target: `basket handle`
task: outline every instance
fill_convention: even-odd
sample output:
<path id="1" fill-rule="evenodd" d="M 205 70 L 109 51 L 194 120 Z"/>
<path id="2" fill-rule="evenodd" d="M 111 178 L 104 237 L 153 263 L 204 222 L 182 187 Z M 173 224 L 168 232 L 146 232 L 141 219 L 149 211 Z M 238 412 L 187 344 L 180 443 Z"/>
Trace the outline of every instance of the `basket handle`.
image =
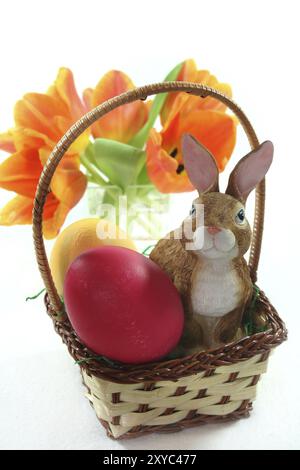
<path id="1" fill-rule="evenodd" d="M 43 238 L 42 225 L 43 208 L 48 194 L 52 177 L 58 165 L 65 153 L 74 141 L 90 126 L 97 120 L 114 109 L 125 104 L 138 100 L 144 100 L 149 96 L 160 93 L 171 92 L 186 92 L 203 98 L 210 96 L 217 99 L 226 105 L 239 119 L 247 136 L 252 149 L 256 148 L 259 144 L 256 134 L 250 122 L 239 106 L 228 97 L 216 90 L 201 84 L 181 81 L 169 81 L 140 87 L 121 94 L 106 101 L 87 113 L 72 126 L 55 146 L 44 167 L 37 188 L 34 202 L 33 215 L 33 233 L 35 250 L 39 269 L 49 296 L 51 307 L 52 317 L 58 320 L 63 320 L 65 315 L 63 305 L 53 281 L 47 257 Z M 265 179 L 256 186 L 255 211 L 252 240 L 249 261 L 250 274 L 253 282 L 257 279 L 257 271 L 261 248 L 263 230 L 265 199 Z"/>

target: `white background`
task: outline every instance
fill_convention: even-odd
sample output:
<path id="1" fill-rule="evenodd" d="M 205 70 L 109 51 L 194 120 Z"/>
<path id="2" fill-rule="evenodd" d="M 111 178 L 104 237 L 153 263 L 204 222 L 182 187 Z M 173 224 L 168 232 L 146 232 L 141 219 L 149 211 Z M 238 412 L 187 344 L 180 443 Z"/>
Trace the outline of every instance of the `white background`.
<path id="1" fill-rule="evenodd" d="M 35 264 L 30 227 L 0 227 L 0 284 L 1 288 L 0 369 L 0 447 L 26 449 L 272 449 L 295 449 L 300 447 L 299 350 L 300 325 L 299 318 L 299 134 L 299 85 L 300 81 L 299 50 L 299 1 L 203 1 L 153 0 L 148 2 L 128 0 L 107 2 L 87 0 L 15 1 L 1 1 L 1 17 L 0 130 L 5 130 L 13 124 L 12 111 L 14 102 L 28 91 L 45 91 L 54 78 L 59 66 L 68 66 L 74 71 L 78 90 L 95 85 L 104 72 L 114 67 L 128 73 L 137 85 L 160 81 L 176 63 L 190 57 L 196 58 L 199 68 L 208 68 L 221 80 L 232 84 L 235 100 L 248 112 L 261 140 L 272 139 L 276 150 L 274 163 L 267 180 L 267 213 L 259 282 L 285 320 L 289 330 L 289 341 L 276 350 L 270 362 L 269 370 L 259 385 L 259 392 L 251 418 L 231 424 L 200 427 L 170 435 L 157 435 L 115 442 L 106 437 L 83 393 L 77 368 L 52 329 L 51 321 L 45 314 L 41 298 L 26 304 L 25 297 L 40 290 L 42 283 Z M 236 159 L 248 150 L 246 138 L 241 133 L 235 153 Z M 0 191 L 0 205 L 11 199 L 9 193 Z M 189 209 L 183 198 L 181 215 Z"/>

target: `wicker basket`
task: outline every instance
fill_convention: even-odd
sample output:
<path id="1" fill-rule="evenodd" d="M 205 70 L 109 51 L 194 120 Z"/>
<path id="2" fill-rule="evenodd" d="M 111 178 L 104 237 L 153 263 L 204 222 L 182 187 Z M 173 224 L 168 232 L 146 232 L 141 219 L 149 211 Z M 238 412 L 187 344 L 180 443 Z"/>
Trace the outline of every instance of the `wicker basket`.
<path id="1" fill-rule="evenodd" d="M 209 96 L 218 99 L 232 110 L 240 121 L 247 135 L 252 148 L 257 147 L 259 143 L 251 124 L 243 112 L 233 101 L 216 90 L 195 83 L 181 82 L 164 82 L 131 90 L 105 102 L 85 115 L 71 127 L 54 149 L 45 166 L 38 185 L 34 206 L 33 221 L 34 241 L 38 264 L 48 293 L 45 298 L 47 310 L 53 320 L 55 329 L 67 346 L 70 354 L 79 363 L 84 384 L 87 390 L 86 395 L 94 408 L 97 416 L 106 429 L 109 436 L 114 438 L 133 437 L 152 432 L 172 432 L 194 425 L 232 420 L 249 415 L 260 375 L 266 371 L 270 351 L 287 338 L 286 327 L 262 291 L 256 303 L 256 308 L 268 318 L 268 330 L 252 335 L 214 350 L 204 351 L 183 358 L 136 366 L 122 365 L 112 365 L 104 359 L 95 359 L 94 353 L 85 347 L 75 333 L 67 317 L 51 276 L 42 234 L 42 213 L 52 176 L 63 155 L 76 138 L 95 121 L 117 107 L 139 99 L 145 99 L 150 95 L 167 92 L 188 92 L 203 98 Z M 250 252 L 249 267 L 253 282 L 255 282 L 260 253 L 263 229 L 265 190 L 265 180 L 256 187 L 256 201 L 252 243 Z"/>

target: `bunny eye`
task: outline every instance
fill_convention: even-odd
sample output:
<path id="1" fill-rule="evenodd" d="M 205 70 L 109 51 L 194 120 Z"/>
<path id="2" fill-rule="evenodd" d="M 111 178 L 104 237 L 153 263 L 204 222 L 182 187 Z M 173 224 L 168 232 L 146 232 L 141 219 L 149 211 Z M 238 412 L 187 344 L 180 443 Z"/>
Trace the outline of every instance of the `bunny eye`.
<path id="1" fill-rule="evenodd" d="M 240 225 L 244 223 L 245 221 L 245 213 L 244 209 L 240 209 L 236 215 L 235 218 L 236 223 Z"/>
<path id="2" fill-rule="evenodd" d="M 196 208 L 194 204 L 192 204 L 192 206 L 190 210 L 190 216 L 194 216 L 196 213 Z"/>

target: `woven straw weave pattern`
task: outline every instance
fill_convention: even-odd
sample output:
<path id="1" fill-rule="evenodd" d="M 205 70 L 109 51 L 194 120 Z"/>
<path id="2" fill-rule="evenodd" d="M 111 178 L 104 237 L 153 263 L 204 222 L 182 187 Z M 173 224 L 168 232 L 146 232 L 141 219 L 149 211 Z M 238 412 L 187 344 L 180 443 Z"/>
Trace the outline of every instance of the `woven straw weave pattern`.
<path id="1" fill-rule="evenodd" d="M 152 390 L 147 383 L 125 384 L 112 382 L 90 375 L 86 371 L 82 371 L 83 380 L 88 390 L 86 396 L 92 404 L 99 419 L 107 423 L 107 431 L 115 438 L 119 438 L 137 426 L 163 426 L 179 422 L 187 418 L 192 410 L 196 415 L 219 416 L 225 416 L 240 409 L 245 402 L 252 401 L 256 395 L 256 386 L 259 376 L 266 371 L 268 362 L 265 355 L 259 354 L 246 361 L 230 365 L 217 367 L 211 376 L 206 376 L 206 371 L 184 377 L 176 381 L 158 381 Z M 117 402 L 114 398 L 118 396 Z"/>

